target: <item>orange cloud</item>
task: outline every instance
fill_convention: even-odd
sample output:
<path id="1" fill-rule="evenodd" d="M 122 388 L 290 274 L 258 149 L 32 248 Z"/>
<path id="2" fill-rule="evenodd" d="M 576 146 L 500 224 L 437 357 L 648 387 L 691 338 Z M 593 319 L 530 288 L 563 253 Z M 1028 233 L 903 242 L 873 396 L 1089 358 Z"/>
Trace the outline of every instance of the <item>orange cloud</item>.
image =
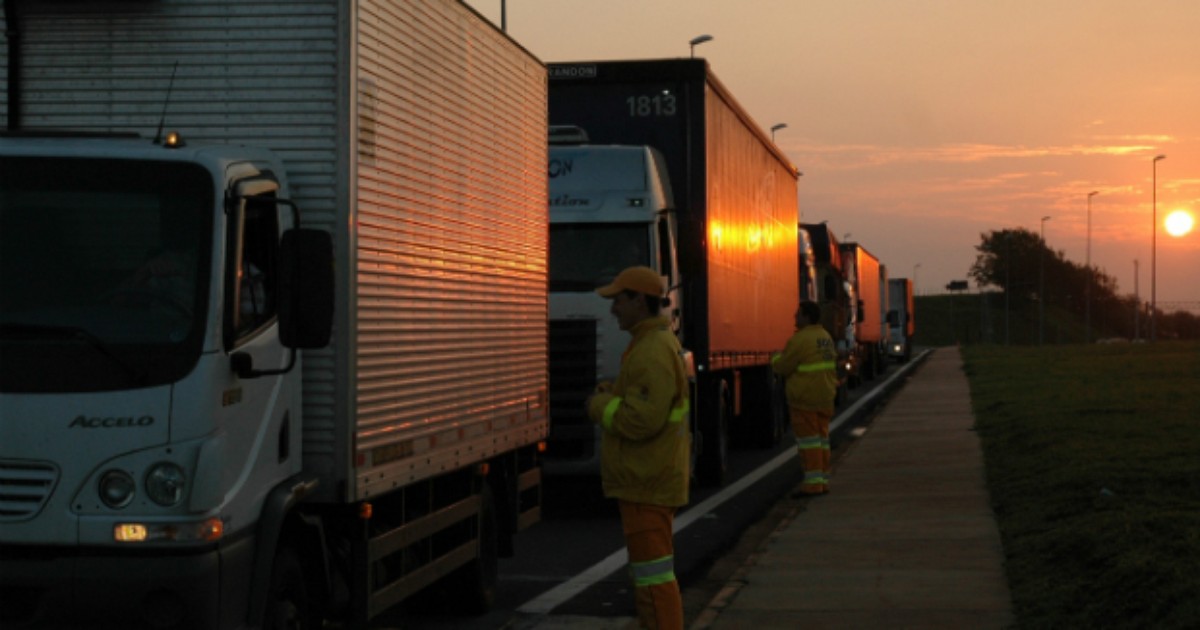
<path id="1" fill-rule="evenodd" d="M 991 160 L 1103 155 L 1122 156 L 1155 152 L 1159 147 L 1148 144 L 1084 144 L 1040 147 L 1010 146 L 980 143 L 976 144 L 954 144 L 931 147 L 908 147 L 865 145 L 813 145 L 789 146 L 784 148 L 807 157 L 803 162 L 814 163 L 813 157 L 817 157 L 816 163 L 834 169 L 847 170 L 907 163 L 975 163 Z"/>

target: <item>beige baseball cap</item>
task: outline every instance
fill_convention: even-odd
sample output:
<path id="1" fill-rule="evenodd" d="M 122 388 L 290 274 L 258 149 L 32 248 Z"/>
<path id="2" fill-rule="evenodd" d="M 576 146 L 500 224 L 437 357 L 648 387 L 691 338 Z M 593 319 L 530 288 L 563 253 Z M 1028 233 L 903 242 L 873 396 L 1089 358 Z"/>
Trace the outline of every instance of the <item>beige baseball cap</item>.
<path id="1" fill-rule="evenodd" d="M 611 283 L 595 290 L 597 294 L 606 298 L 611 298 L 623 291 L 629 290 L 661 298 L 665 293 L 662 277 L 654 270 L 645 266 L 634 266 L 621 271 Z"/>

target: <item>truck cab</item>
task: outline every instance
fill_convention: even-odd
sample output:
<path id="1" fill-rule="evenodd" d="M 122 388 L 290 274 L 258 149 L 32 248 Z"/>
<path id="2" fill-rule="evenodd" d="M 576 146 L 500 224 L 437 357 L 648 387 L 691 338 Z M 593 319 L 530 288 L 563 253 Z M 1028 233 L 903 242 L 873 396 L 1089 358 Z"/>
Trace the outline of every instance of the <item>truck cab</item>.
<path id="1" fill-rule="evenodd" d="M 6 493 L 0 514 L 5 546 L 25 551 L 0 563 L 0 587 L 10 588 L 17 579 L 28 594 L 10 621 L 56 614 L 86 614 L 88 619 L 183 615 L 216 625 L 221 599 L 251 586 L 257 520 L 269 490 L 300 471 L 300 375 L 295 348 L 327 344 L 333 294 L 318 272 L 304 280 L 326 307 L 297 308 L 294 274 L 306 255 L 330 261 L 330 249 L 300 252 L 292 247 L 299 217 L 289 204 L 280 165 L 269 153 L 240 147 L 190 147 L 173 135 L 158 144 L 142 138 L 13 137 L 0 140 L 0 485 L 18 490 Z M 222 567 L 226 592 L 195 592 L 189 580 L 213 565 Z"/>
<path id="2" fill-rule="evenodd" d="M 834 339 L 838 354 L 838 377 L 843 386 L 857 380 L 858 360 L 855 351 L 856 309 L 852 307 L 857 301 L 853 284 L 848 281 L 844 269 L 838 241 L 829 226 L 823 222 L 815 224 L 799 224 L 799 232 L 810 245 L 812 252 L 812 282 L 814 287 L 811 293 L 821 308 L 822 324 Z M 802 296 L 810 294 L 802 284 Z"/>
<path id="3" fill-rule="evenodd" d="M 629 341 L 610 312 L 611 302 L 595 294 L 595 289 L 610 282 L 623 268 L 636 265 L 650 266 L 663 276 L 671 298 L 669 312 L 674 330 L 678 333 L 680 301 L 676 257 L 676 229 L 670 187 L 661 153 L 647 146 L 587 145 L 585 132 L 574 128 L 553 128 L 549 156 L 550 242 L 549 246 L 550 396 L 552 421 L 544 467 L 547 475 L 595 475 L 599 473 L 599 429 L 588 418 L 583 404 L 599 381 L 615 379 L 620 369 L 621 356 Z"/>

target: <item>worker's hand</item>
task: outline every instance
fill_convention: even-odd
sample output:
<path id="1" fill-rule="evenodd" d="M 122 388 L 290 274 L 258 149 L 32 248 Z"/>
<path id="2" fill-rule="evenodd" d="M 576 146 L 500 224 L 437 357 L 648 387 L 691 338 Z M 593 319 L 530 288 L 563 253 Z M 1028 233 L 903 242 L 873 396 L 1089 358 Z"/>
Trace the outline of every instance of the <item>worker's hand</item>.
<path id="1" fill-rule="evenodd" d="M 588 397 L 588 400 L 583 402 L 583 409 L 588 415 L 588 420 L 592 420 L 595 424 L 599 424 L 604 408 L 601 404 L 607 404 L 608 401 L 612 400 L 612 394 L 609 392 L 598 392 Z M 601 398 L 600 402 L 596 401 L 596 398 Z"/>
<path id="2" fill-rule="evenodd" d="M 595 388 L 594 393 L 599 394 L 603 394 L 612 393 L 613 389 L 613 382 L 605 380 L 600 382 L 596 384 Z"/>

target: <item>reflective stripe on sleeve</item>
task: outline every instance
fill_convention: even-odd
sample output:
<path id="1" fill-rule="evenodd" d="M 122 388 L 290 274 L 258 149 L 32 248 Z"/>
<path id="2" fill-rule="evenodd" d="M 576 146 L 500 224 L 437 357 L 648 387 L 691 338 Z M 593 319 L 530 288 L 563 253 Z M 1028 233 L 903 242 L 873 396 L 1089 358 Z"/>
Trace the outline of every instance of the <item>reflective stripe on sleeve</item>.
<path id="1" fill-rule="evenodd" d="M 686 417 L 690 409 L 690 405 L 689 401 L 685 399 L 682 403 L 682 405 L 673 409 L 670 414 L 669 418 L 669 422 L 674 423 L 682 422 Z"/>
<path id="2" fill-rule="evenodd" d="M 611 431 L 615 414 L 623 399 L 622 397 L 616 396 L 611 399 L 609 403 L 605 406 L 601 422 L 603 428 L 607 431 Z"/>
<path id="3" fill-rule="evenodd" d="M 798 365 L 795 371 L 804 373 L 826 371 L 836 371 L 836 363 L 831 361 L 827 362 L 823 362 L 807 364 Z"/>
<path id="4" fill-rule="evenodd" d="M 648 587 L 675 581 L 676 577 L 673 570 L 673 555 L 645 562 L 630 563 L 629 567 L 635 587 Z"/>

